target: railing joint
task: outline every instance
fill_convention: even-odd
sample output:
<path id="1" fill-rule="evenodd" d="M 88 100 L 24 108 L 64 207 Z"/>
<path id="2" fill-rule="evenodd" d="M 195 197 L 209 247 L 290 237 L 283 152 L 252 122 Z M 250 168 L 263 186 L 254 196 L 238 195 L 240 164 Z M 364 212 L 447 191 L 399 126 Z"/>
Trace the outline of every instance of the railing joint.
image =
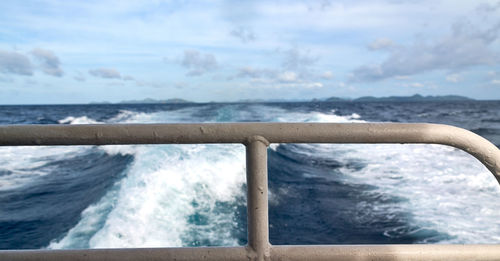
<path id="1" fill-rule="evenodd" d="M 255 136 L 251 136 L 247 138 L 243 144 L 246 146 L 254 142 L 261 142 L 266 145 L 267 148 L 270 144 L 270 143 L 265 137 L 258 135 L 253 135 Z"/>

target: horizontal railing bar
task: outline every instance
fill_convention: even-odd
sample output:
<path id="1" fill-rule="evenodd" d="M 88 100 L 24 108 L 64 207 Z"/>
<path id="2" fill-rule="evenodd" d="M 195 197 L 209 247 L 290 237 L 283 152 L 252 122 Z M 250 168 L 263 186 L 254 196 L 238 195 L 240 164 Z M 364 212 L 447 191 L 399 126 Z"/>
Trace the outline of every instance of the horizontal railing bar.
<path id="1" fill-rule="evenodd" d="M 500 245 L 335 245 L 313 246 L 303 246 L 295 245 L 293 246 L 273 246 L 271 249 L 272 260 L 301 260 L 322 261 L 331 260 L 354 261 L 366 260 L 389 261 L 403 260 L 406 261 L 436 261 L 441 260 L 468 261 L 472 260 L 479 261 L 483 261 L 500 260 Z"/>
<path id="2" fill-rule="evenodd" d="M 311 245 L 307 246 L 301 245 L 292 246 L 270 246 L 271 260 L 309 260 L 313 261 L 340 260 L 350 261 L 359 260 L 373 260 L 388 261 L 403 260 L 407 261 L 418 260 L 459 260 L 500 260 L 500 245 Z M 59 260 L 92 261 L 104 260 L 108 261 L 150 260 L 251 260 L 251 253 L 246 247 L 200 247 L 198 248 L 161 248 L 143 249 L 139 248 L 133 249 L 97 249 L 75 250 L 8 250 L 0 251 L 0 259 L 16 261 L 47 260 Z"/>
<path id="3" fill-rule="evenodd" d="M 0 125 L 0 145 L 95 145 L 118 144 L 165 144 L 224 143 L 245 143 L 247 138 L 253 136 L 263 136 L 271 143 L 444 143 L 448 144 L 459 134 L 467 134 L 465 130 L 447 125 L 418 123 L 409 124 L 391 123 L 229 123 L 209 124 L 105 124 L 71 125 Z"/>
<path id="4" fill-rule="evenodd" d="M 231 260 L 248 260 L 247 255 L 247 251 L 245 247 L 191 247 L 187 248 L 142 248 L 120 249 L 92 249 L 70 250 L 0 250 L 0 260 L 19 261 L 43 260 L 50 261 L 54 260 L 83 261 L 96 261 L 100 260 L 111 261 L 132 261 L 145 260 L 149 261 L 172 260 L 182 261 L 185 260 L 204 260 L 208 261 Z"/>
<path id="5" fill-rule="evenodd" d="M 471 154 L 484 164 L 494 175 L 500 184 L 500 152 L 498 148 L 483 138 L 467 130 L 447 125 L 419 123 L 408 124 L 398 123 L 215 123 L 211 124 L 109 124 L 87 125 L 12 125 L 0 126 L 0 145 L 6 146 L 11 145 L 96 145 L 119 144 L 180 144 L 209 143 L 246 143 L 249 137 L 261 136 L 271 143 L 430 143 L 454 146 Z"/>

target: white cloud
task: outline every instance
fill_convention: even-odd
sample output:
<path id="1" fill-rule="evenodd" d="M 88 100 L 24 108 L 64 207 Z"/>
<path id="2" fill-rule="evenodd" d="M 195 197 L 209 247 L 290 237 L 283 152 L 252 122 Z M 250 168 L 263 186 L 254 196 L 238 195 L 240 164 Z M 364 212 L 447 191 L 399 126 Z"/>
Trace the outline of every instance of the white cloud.
<path id="1" fill-rule="evenodd" d="M 170 87 L 176 82 L 187 80 L 184 75 L 205 75 L 217 69 L 191 65 L 180 66 L 184 49 L 198 50 L 202 61 L 206 52 L 213 54 L 215 65 L 223 63 L 216 75 L 241 77 L 240 81 L 226 83 L 219 79 L 212 78 L 201 81 L 192 78 L 190 84 L 200 86 L 200 93 L 191 95 L 209 96 L 225 84 L 235 86 L 241 82 L 247 83 L 256 78 L 267 80 L 270 86 L 283 84 L 278 77 L 288 72 L 295 73 L 295 82 L 308 83 L 323 81 L 330 89 L 334 81 L 325 71 L 331 69 L 335 75 L 335 81 L 346 81 L 347 70 L 375 61 L 373 68 L 379 67 L 380 79 L 406 77 L 431 70 L 439 70 L 443 81 L 447 74 L 460 73 L 460 68 L 448 70 L 448 66 L 423 59 L 426 50 L 430 50 L 439 45 L 440 39 L 430 40 L 437 35 L 444 35 L 450 20 L 477 5 L 475 1 L 456 2 L 408 1 L 391 0 L 377 1 L 335 1 L 314 3 L 306 1 L 272 1 L 267 2 L 255 1 L 236 2 L 204 1 L 200 2 L 184 1 L 165 2 L 161 1 L 144 2 L 128 1 L 112 4 L 107 0 L 98 2 L 75 2 L 43 1 L 37 4 L 25 5 L 8 1 L 0 5 L 3 11 L 1 31 L 6 35 L 21 36 L 19 44 L 14 36 L 0 44 L 4 50 L 15 46 L 25 54 L 36 46 L 47 46 L 46 38 L 40 38 L 44 32 L 50 32 L 50 47 L 64 63 L 60 66 L 72 81 L 75 70 L 94 69 L 104 66 L 119 69 L 121 80 L 125 80 L 125 74 L 138 70 L 137 77 L 150 81 L 165 81 Z M 159 54 L 173 58 L 169 68 L 163 68 L 157 64 Z M 397 70 L 388 65 L 406 66 L 406 62 L 414 68 Z M 418 55 L 403 54 L 412 50 L 423 45 L 424 51 L 414 51 Z M 366 48 L 372 39 L 371 47 L 384 52 L 368 52 Z M 296 53 L 286 51 L 289 46 L 300 46 Z M 383 63 L 391 57 L 402 59 L 400 64 L 397 60 Z M 421 81 L 417 75 L 405 83 Z M 360 91 L 373 92 L 360 83 Z M 487 22 L 478 27 L 482 30 L 490 28 Z M 498 38 L 495 46 L 490 45 L 485 50 L 498 48 Z M 124 82 L 128 89 L 133 91 L 131 82 Z M 426 40 L 412 44 L 412 38 Z M 10 12 L 3 6 L 8 6 L 18 12 Z M 227 14 L 221 16 L 222 4 Z M 30 71 L 37 70 L 42 71 L 41 67 L 33 67 Z M 29 54 L 29 57 L 36 66 L 36 60 Z M 363 80 L 374 79 L 373 74 Z M 499 77 L 486 78 L 488 82 Z M 237 44 L 240 40 L 250 44 Z M 222 75 L 233 70 L 233 74 Z M 105 60 L 107 65 L 98 64 Z M 418 31 L 426 33 L 417 36 Z M 467 19 L 475 19 L 467 14 Z M 90 74 L 83 77 L 93 78 Z M 490 4 L 485 9 L 491 10 Z"/>
<path id="2" fill-rule="evenodd" d="M 333 73 L 330 71 L 325 71 L 323 74 L 309 73 L 305 71 L 301 73 L 292 70 L 280 69 L 282 70 L 274 69 L 265 69 L 248 66 L 239 69 L 238 73 L 234 76 L 233 76 L 228 79 L 243 78 L 251 78 L 250 83 L 253 85 L 265 86 L 275 88 L 287 87 L 302 88 L 323 88 L 323 83 L 316 81 L 319 79 L 324 79 L 328 80 L 333 78 Z"/>
<path id="3" fill-rule="evenodd" d="M 334 76 L 332 72 L 330 71 L 326 71 L 321 75 L 321 79 L 322 78 L 326 80 L 329 80 L 333 78 L 334 78 Z"/>
<path id="4" fill-rule="evenodd" d="M 435 41 L 428 42 L 418 40 L 409 46 L 401 46 L 391 49 L 389 57 L 385 61 L 380 64 L 360 66 L 353 71 L 352 81 L 375 81 L 402 75 L 412 75 L 424 72 L 439 70 L 459 70 L 478 65 L 491 65 L 500 62 L 500 54 L 489 46 L 498 38 L 500 30 L 500 23 L 496 24 L 492 27 L 481 30 L 465 19 L 454 24 L 449 34 Z"/>
<path id="5" fill-rule="evenodd" d="M 279 80 L 283 82 L 293 82 L 297 81 L 298 77 L 296 73 L 294 72 L 288 71 L 284 71 L 286 72 L 281 73 L 278 77 Z"/>
<path id="6" fill-rule="evenodd" d="M 0 50 L 0 72 L 5 73 L 22 75 L 29 76 L 33 75 L 33 67 L 28 57 L 19 53 Z"/>
<path id="7" fill-rule="evenodd" d="M 107 79 L 120 79 L 122 78 L 120 72 L 117 71 L 117 70 L 110 68 L 98 68 L 100 69 L 89 70 L 89 74 L 93 75 L 91 76 Z"/>
<path id="8" fill-rule="evenodd" d="M 198 76 L 211 71 L 217 69 L 218 65 L 215 56 L 212 54 L 203 54 L 198 51 L 194 50 L 185 50 L 182 60 L 180 62 L 181 65 L 189 70 L 186 76 Z"/>
<path id="9" fill-rule="evenodd" d="M 245 66 L 247 67 L 240 68 L 238 73 L 236 74 L 236 78 L 256 78 L 269 77 L 267 78 L 276 77 L 274 76 L 278 74 L 276 70 L 255 68 L 250 66 Z"/>
<path id="10" fill-rule="evenodd" d="M 499 0 L 496 4 L 484 3 L 479 4 L 476 9 L 476 11 L 480 14 L 485 14 L 492 13 L 499 9 L 500 9 L 500 2 Z"/>
<path id="11" fill-rule="evenodd" d="M 41 70 L 46 74 L 58 77 L 62 77 L 64 73 L 62 69 L 60 67 L 60 61 L 58 57 L 50 50 L 38 48 L 36 48 L 31 51 L 31 53 L 40 63 Z"/>
<path id="12" fill-rule="evenodd" d="M 394 44 L 392 40 L 387 38 L 378 38 L 369 44 L 368 47 L 369 50 L 381 50 L 388 49 L 394 46 Z"/>
<path id="13" fill-rule="evenodd" d="M 255 40 L 256 38 L 256 37 L 252 29 L 241 26 L 234 29 L 230 32 L 230 35 L 239 39 L 244 43 L 247 43 Z"/>
<path id="14" fill-rule="evenodd" d="M 397 75 L 399 76 L 394 76 L 394 79 L 404 81 L 404 80 L 408 80 L 411 79 L 409 76 L 405 75 Z"/>
<path id="15" fill-rule="evenodd" d="M 125 75 L 121 78 L 125 81 L 134 81 L 135 80 L 134 77 L 127 75 Z"/>
<path id="16" fill-rule="evenodd" d="M 86 81 L 86 78 L 83 77 L 79 75 L 75 76 L 72 78 L 77 81 L 82 82 Z"/>
<path id="17" fill-rule="evenodd" d="M 312 57 L 309 50 L 304 51 L 297 48 L 292 48 L 284 52 L 284 58 L 282 64 L 283 68 L 287 69 L 288 70 L 297 70 L 302 71 L 307 70 L 307 67 L 312 65 L 316 63 L 318 59 L 317 57 Z"/>
<path id="18" fill-rule="evenodd" d="M 254 87 L 265 88 L 293 88 L 318 89 L 324 87 L 323 83 L 310 80 L 293 71 L 283 71 L 267 69 L 261 69 L 250 67 L 241 68 L 234 78 L 250 78 L 249 84 Z"/>
<path id="19" fill-rule="evenodd" d="M 86 81 L 86 79 L 82 72 L 78 71 L 76 71 L 73 77 L 73 79 L 77 81 L 82 82 Z"/>
<path id="20" fill-rule="evenodd" d="M 178 82 L 174 84 L 174 87 L 177 89 L 183 89 L 189 86 L 187 83 L 183 82 Z"/>
<path id="21" fill-rule="evenodd" d="M 446 79 L 446 81 L 454 83 L 460 82 L 462 78 L 460 74 L 449 74 L 451 75 L 447 75 L 445 79 Z"/>
<path id="22" fill-rule="evenodd" d="M 319 82 L 311 82 L 313 83 L 309 83 L 305 85 L 305 88 L 313 89 L 314 88 L 322 88 L 323 86 L 323 84 Z"/>
<path id="23" fill-rule="evenodd" d="M 500 85 L 500 79 L 493 79 L 491 82 L 491 83 L 496 85 Z"/>

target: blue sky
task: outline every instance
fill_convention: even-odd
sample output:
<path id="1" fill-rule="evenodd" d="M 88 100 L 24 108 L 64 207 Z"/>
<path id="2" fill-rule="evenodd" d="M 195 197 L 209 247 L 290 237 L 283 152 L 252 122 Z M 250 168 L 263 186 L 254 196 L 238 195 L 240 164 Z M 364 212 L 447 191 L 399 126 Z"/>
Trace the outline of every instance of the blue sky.
<path id="1" fill-rule="evenodd" d="M 180 98 L 200 102 L 248 99 L 310 99 L 314 98 L 407 95 L 418 93 L 425 95 L 459 94 L 479 99 L 500 99 L 500 1 L 385 0 L 335 1 L 55 1 L 7 1 L 0 1 L 0 104 L 86 103 L 92 101 L 112 101 L 151 98 L 159 99 Z"/>

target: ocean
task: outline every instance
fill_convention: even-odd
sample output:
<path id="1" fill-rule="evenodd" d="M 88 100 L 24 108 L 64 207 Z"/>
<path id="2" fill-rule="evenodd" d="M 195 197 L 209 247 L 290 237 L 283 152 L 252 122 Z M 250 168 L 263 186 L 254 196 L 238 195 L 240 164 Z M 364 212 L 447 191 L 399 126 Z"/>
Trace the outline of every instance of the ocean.
<path id="1" fill-rule="evenodd" d="M 195 144 L 191 145 L 130 145 L 94 146 L 0 147 L 0 249 L 61 249 L 139 247 L 234 246 L 246 244 L 245 153 L 244 146 L 239 144 L 209 145 Z M 271 144 L 268 150 L 270 240 L 272 244 L 443 244 L 500 243 L 500 188 L 492 174 L 473 157 L 457 149 L 440 145 L 368 144 Z M 450 124 L 473 131 L 500 147 L 500 101 L 459 101 L 453 102 L 342 102 L 165 104 L 59 105 L 36 105 L 0 106 L 0 124 L 72 124 L 224 122 L 422 122 Z"/>

